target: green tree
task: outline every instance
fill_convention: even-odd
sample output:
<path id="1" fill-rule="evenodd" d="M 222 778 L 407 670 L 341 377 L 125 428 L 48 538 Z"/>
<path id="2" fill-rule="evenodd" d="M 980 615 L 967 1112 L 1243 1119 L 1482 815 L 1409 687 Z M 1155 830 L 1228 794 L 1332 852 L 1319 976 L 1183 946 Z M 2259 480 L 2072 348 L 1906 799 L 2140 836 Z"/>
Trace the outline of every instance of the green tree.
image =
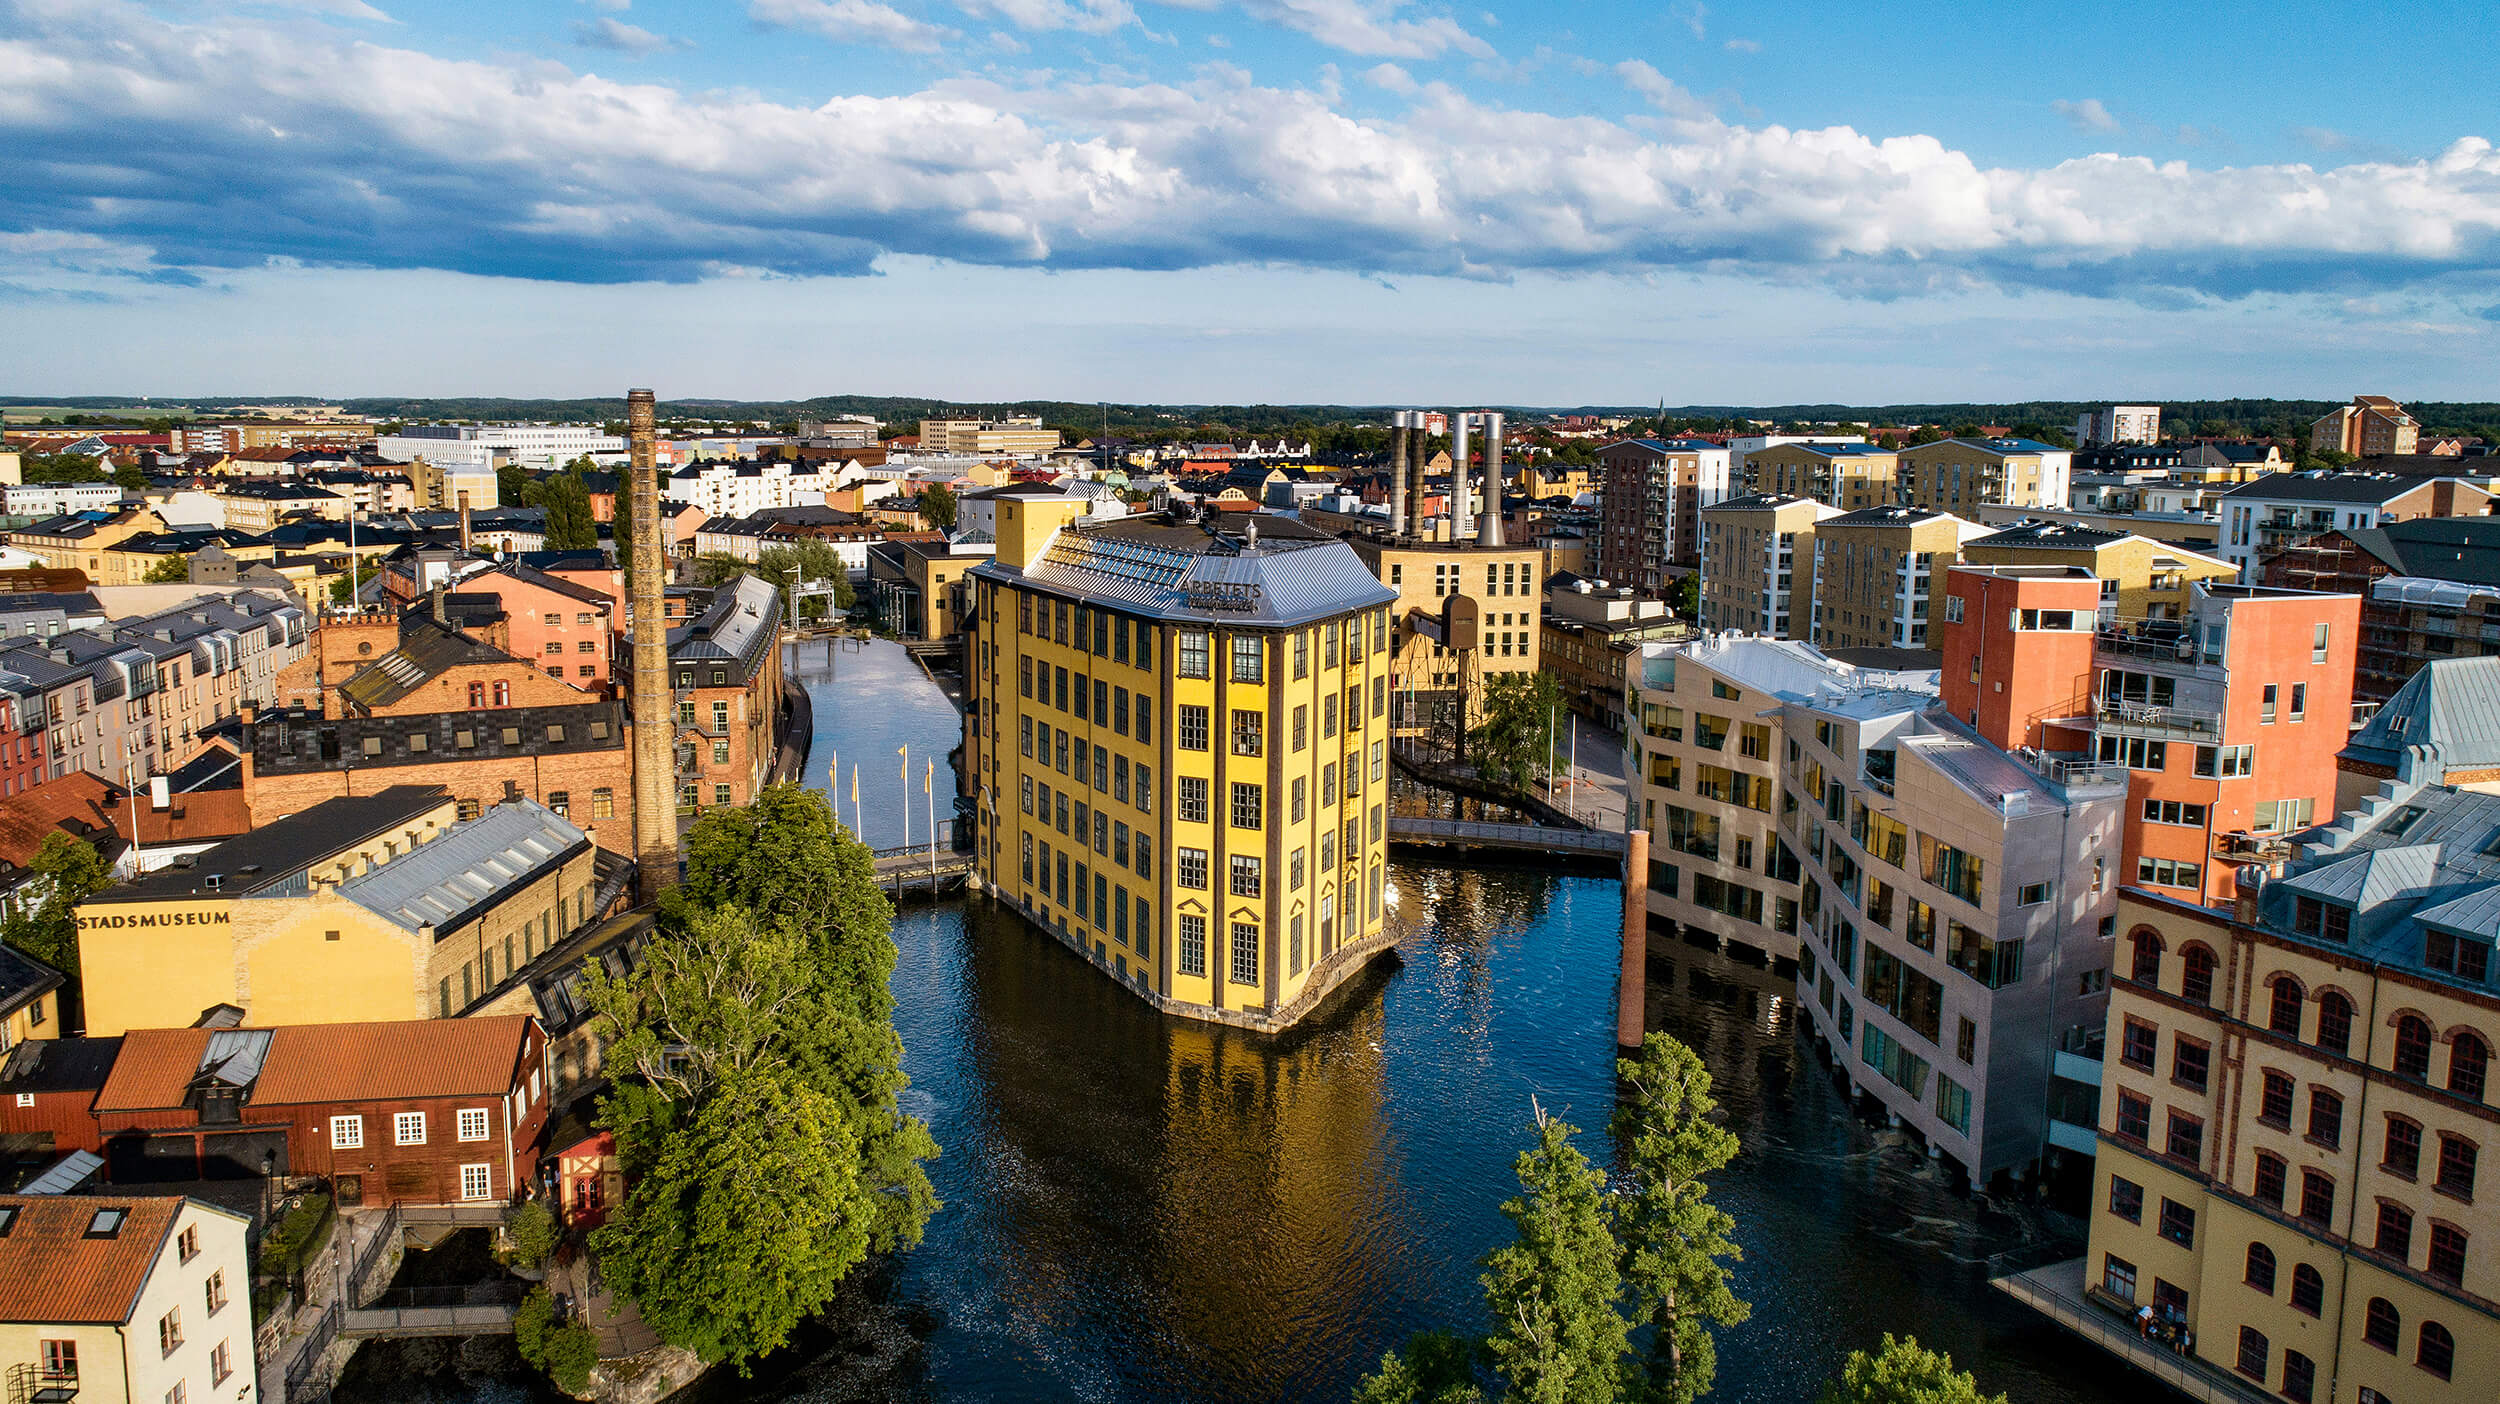
<path id="1" fill-rule="evenodd" d="M 1475 1381 L 1474 1360 L 1479 1344 L 1452 1334 L 1427 1331 L 1412 1335 L 1402 1350 L 1385 1353 L 1378 1371 L 1359 1380 L 1353 1395 L 1353 1404 L 1479 1404 L 1483 1396 Z"/>
<path id="2" fill-rule="evenodd" d="M 1715 1342 L 1709 1327 L 1735 1325 L 1747 1318 L 1750 1308 L 1732 1292 L 1723 1260 L 1741 1258 L 1731 1217 L 1711 1202 L 1705 1177 L 1729 1164 L 1739 1148 L 1735 1136 L 1712 1119 L 1716 1108 L 1709 1071 L 1691 1049 L 1663 1033 L 1647 1034 L 1637 1059 L 1620 1059 L 1617 1072 L 1627 1094 L 1618 1104 L 1610 1130 L 1627 1167 L 1628 1186 L 1613 1200 L 1615 1231 L 1636 1320 L 1654 1329 L 1641 1366 L 1644 1399 L 1662 1404 L 1687 1404 L 1709 1392 L 1715 1373 Z"/>
<path id="3" fill-rule="evenodd" d="M 931 484 L 922 494 L 920 502 L 921 513 L 934 529 L 945 532 L 952 532 L 958 519 L 958 503 L 955 493 L 943 483 Z"/>
<path id="4" fill-rule="evenodd" d="M 601 1102 L 599 1123 L 615 1132 L 631 1188 L 617 1213 L 590 1239 L 608 1277 L 664 1338 L 714 1361 L 744 1362 L 783 1343 L 797 1322 L 823 1305 L 866 1254 L 913 1247 L 937 1202 L 920 1163 L 938 1152 L 924 1125 L 898 1110 L 904 1079 L 888 981 L 896 958 L 888 908 L 866 849 L 839 827 L 823 795 L 787 783 L 769 788 L 751 808 L 713 810 L 687 834 L 688 879 L 663 903 L 663 929 L 625 980 L 593 977 L 591 996 L 614 1066 L 631 1072 Z"/>
<path id="5" fill-rule="evenodd" d="M 576 1396 L 586 1391 L 596 1358 L 596 1342 L 587 1326 L 581 1322 L 558 1323 L 553 1300 L 546 1287 L 534 1288 L 517 1308 L 514 1319 L 515 1346 L 526 1363 L 546 1373 L 559 1388 Z"/>
<path id="6" fill-rule="evenodd" d="M 1676 581 L 1673 608 L 1677 616 L 1689 623 L 1699 618 L 1700 572 L 1696 570 L 1683 575 Z"/>
<path id="7" fill-rule="evenodd" d="M 337 573 L 331 580 L 328 593 L 332 603 L 340 605 L 352 604 L 363 587 L 379 575 L 381 568 L 377 563 L 361 560 L 350 563 L 349 567 Z"/>
<path id="8" fill-rule="evenodd" d="M 2006 1404 L 2006 1395 L 1983 1396 L 1973 1375 L 1956 1370 L 1949 1356 L 1922 1348 L 1914 1338 L 1885 1334 L 1877 1352 L 1852 1351 L 1839 1377 L 1825 1384 L 1819 1404 Z"/>
<path id="9" fill-rule="evenodd" d="M 590 460 L 584 457 L 562 471 L 529 485 L 527 502 L 543 509 L 546 515 L 545 546 L 551 550 L 587 550 L 598 546 L 597 527 L 582 472 Z"/>
<path id="10" fill-rule="evenodd" d="M 112 473 L 112 480 L 126 492 L 143 493 L 151 486 L 147 474 L 134 462 L 117 466 Z"/>
<path id="11" fill-rule="evenodd" d="M 191 579 L 190 559 L 185 555 L 173 554 L 165 557 L 149 568 L 143 577 L 143 583 L 185 583 Z"/>
<path id="12" fill-rule="evenodd" d="M 1484 1346 L 1488 1360 L 1523 1404 L 1612 1404 L 1621 1396 L 1629 1325 L 1617 1304 L 1622 1289 L 1616 1244 L 1608 1225 L 1605 1172 L 1590 1164 L 1570 1140 L 1576 1128 L 1536 1108 L 1539 1142 L 1515 1162 L 1522 1193 L 1501 1206 L 1517 1230 L 1517 1240 L 1489 1254 L 1482 1279 L 1494 1327 Z"/>
<path id="13" fill-rule="evenodd" d="M 531 1199 L 512 1208 L 505 1214 L 503 1229 L 511 1261 L 522 1267 L 535 1267 L 553 1256 L 563 1239 L 563 1229 L 553 1212 L 542 1200 Z"/>
<path id="14" fill-rule="evenodd" d="M 1468 734 L 1468 757 L 1481 777 L 1495 784 L 1524 790 L 1547 772 L 1560 699 L 1558 679 L 1550 672 L 1495 674 L 1484 681 L 1481 718 Z"/>
<path id="15" fill-rule="evenodd" d="M 0 923 L 0 940 L 49 964 L 66 976 L 73 996 L 80 983 L 79 949 L 75 912 L 79 904 L 112 884 L 111 872 L 92 845 L 57 829 L 47 832 L 28 864 L 27 900 L 21 900 Z"/>
<path id="16" fill-rule="evenodd" d="M 20 481 L 29 484 L 50 484 L 95 481 L 109 479 L 111 473 L 104 459 L 90 455 L 62 453 L 58 454 L 26 453 L 21 456 Z"/>
<path id="17" fill-rule="evenodd" d="M 517 506 L 528 504 L 535 481 L 529 471 L 515 464 L 506 463 L 496 468 L 498 501 L 503 504 Z"/>

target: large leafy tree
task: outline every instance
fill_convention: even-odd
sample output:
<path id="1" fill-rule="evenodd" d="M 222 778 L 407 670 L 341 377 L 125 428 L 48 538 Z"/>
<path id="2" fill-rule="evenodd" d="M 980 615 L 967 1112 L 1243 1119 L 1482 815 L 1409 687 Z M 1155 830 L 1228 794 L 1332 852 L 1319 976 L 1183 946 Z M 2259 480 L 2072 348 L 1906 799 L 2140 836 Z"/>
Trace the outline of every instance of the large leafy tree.
<path id="1" fill-rule="evenodd" d="M 1547 772 L 1559 706 L 1559 687 L 1555 674 L 1542 672 L 1497 674 L 1485 680 L 1481 717 L 1469 734 L 1469 758 L 1480 776 L 1495 784 L 1524 789 Z"/>
<path id="2" fill-rule="evenodd" d="M 1715 1345 L 1709 1327 L 1734 1325 L 1746 1319 L 1750 1309 L 1733 1293 L 1723 1260 L 1740 1258 L 1731 1217 L 1711 1202 L 1705 1177 L 1729 1164 L 1738 1148 L 1735 1136 L 1715 1122 L 1710 1073 L 1692 1050 L 1665 1034 L 1648 1034 L 1637 1059 L 1618 1060 L 1618 1073 L 1625 1090 L 1610 1127 L 1630 1181 L 1612 1203 L 1623 1277 L 1634 1304 L 1636 1320 L 1653 1328 L 1648 1350 L 1637 1367 L 1645 1400 L 1687 1404 L 1709 1392 L 1715 1372 Z"/>
<path id="3" fill-rule="evenodd" d="M 190 581 L 191 572 L 189 556 L 174 554 L 165 557 L 149 568 L 143 577 L 143 583 L 182 583 Z"/>
<path id="4" fill-rule="evenodd" d="M 1483 1349 L 1491 1365 L 1509 1383 L 1510 1396 L 1529 1404 L 1612 1404 L 1621 1397 L 1629 1326 L 1617 1304 L 1622 1289 L 1616 1244 L 1608 1225 L 1605 1171 L 1592 1165 L 1572 1143 L 1575 1128 L 1537 1107 L 1538 1145 L 1519 1156 L 1516 1166 L 1522 1194 L 1501 1206 L 1519 1236 L 1489 1255 L 1482 1279 L 1494 1325 Z"/>
<path id="5" fill-rule="evenodd" d="M 527 501 L 545 510 L 545 544 L 549 550 L 579 550 L 597 547 L 597 527 L 582 474 L 589 461 L 585 458 L 527 487 Z"/>
<path id="6" fill-rule="evenodd" d="M 45 834 L 29 865 L 31 902 L 19 902 L 0 923 L 0 939 L 50 965 L 67 976 L 74 996 L 81 974 L 75 910 L 79 904 L 112 884 L 112 874 L 92 844 L 56 829 Z"/>
<path id="7" fill-rule="evenodd" d="M 943 483 L 929 485 L 920 498 L 920 512 L 935 530 L 952 532 L 957 522 L 960 511 L 955 493 Z"/>
<path id="8" fill-rule="evenodd" d="M 1852 1351 L 1839 1377 L 1827 1383 L 1820 1397 L 1821 1404 L 2006 1404 L 2006 1395 L 1983 1395 L 1973 1375 L 1956 1370 L 1949 1356 L 1921 1347 L 1914 1338 L 1885 1334 L 1877 1352 Z"/>
<path id="9" fill-rule="evenodd" d="M 601 1103 L 600 1123 L 616 1133 L 630 1183 L 625 1205 L 591 1240 L 609 1277 L 666 1339 L 716 1361 L 744 1362 L 783 1343 L 797 1322 L 826 1303 L 849 1271 L 869 1253 L 913 1247 L 937 1202 L 920 1163 L 938 1152 L 923 1123 L 899 1112 L 901 1043 L 892 1025 L 890 914 L 866 851 L 837 826 L 823 797 L 793 784 L 768 788 L 752 808 L 714 810 L 687 835 L 688 881 L 666 899 L 660 933 L 625 980 L 594 979 L 592 993 L 614 1065 L 631 1071 Z"/>

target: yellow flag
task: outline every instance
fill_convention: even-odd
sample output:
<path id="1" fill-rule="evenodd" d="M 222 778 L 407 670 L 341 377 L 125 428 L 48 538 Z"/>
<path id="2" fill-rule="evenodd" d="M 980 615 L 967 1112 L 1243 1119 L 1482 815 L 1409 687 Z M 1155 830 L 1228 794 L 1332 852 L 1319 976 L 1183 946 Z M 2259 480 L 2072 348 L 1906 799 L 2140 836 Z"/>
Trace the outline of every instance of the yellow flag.
<path id="1" fill-rule="evenodd" d="M 898 748 L 898 756 L 902 757 L 899 778 L 907 782 L 908 778 L 908 744 Z"/>
<path id="2" fill-rule="evenodd" d="M 850 799 L 856 807 L 859 801 L 859 781 L 857 767 L 855 763 L 852 777 Z"/>
<path id="3" fill-rule="evenodd" d="M 924 794 L 933 794 L 933 761 L 928 761 L 924 773 Z"/>

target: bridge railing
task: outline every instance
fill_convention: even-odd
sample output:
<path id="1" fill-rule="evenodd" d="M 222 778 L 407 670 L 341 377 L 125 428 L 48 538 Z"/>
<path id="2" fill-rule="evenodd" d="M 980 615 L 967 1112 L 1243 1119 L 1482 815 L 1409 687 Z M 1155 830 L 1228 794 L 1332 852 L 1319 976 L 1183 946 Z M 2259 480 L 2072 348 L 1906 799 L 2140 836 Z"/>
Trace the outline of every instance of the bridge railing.
<path id="1" fill-rule="evenodd" d="M 1545 825 L 1395 816 L 1388 823 L 1389 836 L 1398 839 L 1484 844 L 1616 857 L 1624 851 L 1624 839 L 1620 834 L 1591 830 L 1567 829 Z"/>

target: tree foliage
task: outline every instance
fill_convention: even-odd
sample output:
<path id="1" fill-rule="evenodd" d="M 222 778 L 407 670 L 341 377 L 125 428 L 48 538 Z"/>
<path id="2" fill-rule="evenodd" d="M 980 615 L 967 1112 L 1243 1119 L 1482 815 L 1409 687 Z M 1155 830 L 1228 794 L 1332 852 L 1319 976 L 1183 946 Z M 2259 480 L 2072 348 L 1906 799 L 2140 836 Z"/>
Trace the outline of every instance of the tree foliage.
<path id="1" fill-rule="evenodd" d="M 1516 1168 L 1522 1193 L 1501 1206 L 1519 1236 L 1490 1255 L 1482 1279 L 1494 1326 L 1483 1347 L 1491 1367 L 1507 1381 L 1512 1396 L 1528 1404 L 1612 1404 L 1621 1396 L 1629 1326 L 1617 1304 L 1622 1288 L 1616 1243 L 1609 1229 L 1605 1171 L 1590 1164 L 1571 1141 L 1576 1128 L 1537 1109 L 1538 1145 L 1517 1157 Z"/>
<path id="2" fill-rule="evenodd" d="M 1877 1352 L 1852 1351 L 1838 1377 L 1824 1385 L 1819 1404 L 2008 1404 L 2006 1395 L 1983 1396 L 1973 1375 L 1956 1370 L 1949 1356 L 1921 1347 L 1914 1338 L 1885 1334 Z"/>
<path id="3" fill-rule="evenodd" d="M 955 493 L 943 483 L 929 485 L 920 498 L 920 512 L 932 527 L 940 531 L 951 532 L 957 523 L 959 512 L 958 502 Z"/>
<path id="4" fill-rule="evenodd" d="M 84 454 L 27 452 L 20 456 L 20 481 L 29 484 L 57 484 L 109 480 L 113 475 L 106 458 Z"/>
<path id="5" fill-rule="evenodd" d="M 28 866 L 31 875 L 27 886 L 32 902 L 20 902 L 0 923 L 0 939 L 61 971 L 75 984 L 80 974 L 75 908 L 83 901 L 111 885 L 111 872 L 91 844 L 57 829 L 46 833 Z"/>
<path id="6" fill-rule="evenodd" d="M 1715 1373 L 1715 1343 L 1709 1327 L 1735 1325 L 1748 1317 L 1750 1308 L 1732 1292 L 1723 1259 L 1740 1259 L 1731 1216 L 1711 1202 L 1705 1177 L 1728 1165 L 1738 1148 L 1735 1136 L 1712 1119 L 1716 1108 L 1709 1071 L 1689 1048 L 1665 1034 L 1647 1034 L 1638 1058 L 1618 1060 L 1618 1075 L 1626 1090 L 1610 1128 L 1627 1168 L 1627 1184 L 1613 1202 L 1615 1230 L 1635 1321 L 1654 1328 L 1647 1352 L 1637 1368 L 1644 1398 L 1662 1404 L 1687 1404 L 1709 1392 Z"/>
<path id="7" fill-rule="evenodd" d="M 558 1322 L 552 1297 L 544 1286 L 532 1290 L 523 1300 L 513 1317 L 516 1348 L 527 1363 L 547 1374 L 558 1387 L 569 1394 L 580 1395 L 587 1390 L 596 1357 L 596 1342 L 588 1326 L 579 1321 Z"/>
<path id="8" fill-rule="evenodd" d="M 1449 1333 L 1426 1331 L 1412 1335 L 1402 1350 L 1385 1353 L 1378 1371 L 1359 1380 L 1353 1396 L 1353 1404 L 1479 1404 L 1483 1397 L 1475 1378 L 1474 1365 L 1477 1343 Z"/>
<path id="9" fill-rule="evenodd" d="M 598 546 L 597 524 L 591 508 L 587 486 L 582 474 L 591 462 L 585 457 L 559 472 L 528 484 L 523 501 L 545 512 L 545 547 L 550 550 L 587 550 Z"/>
<path id="10" fill-rule="evenodd" d="M 329 584 L 329 598 L 333 604 L 346 605 L 354 603 L 357 592 L 379 575 L 382 566 L 375 562 L 359 560 L 350 563 L 349 567 L 337 573 Z"/>
<path id="11" fill-rule="evenodd" d="M 165 557 L 150 567 L 143 577 L 143 583 L 185 583 L 191 579 L 190 560 L 186 555 L 174 554 Z"/>
<path id="12" fill-rule="evenodd" d="M 788 783 L 768 788 L 751 807 L 710 812 L 686 836 L 687 880 L 663 902 L 662 929 L 624 980 L 593 976 L 591 994 L 612 1066 L 628 1073 L 601 1102 L 599 1123 L 615 1133 L 629 1184 L 625 1201 L 590 1241 L 610 1281 L 667 1341 L 739 1365 L 783 1343 L 800 1320 L 823 1305 L 866 1254 L 913 1247 L 937 1202 L 920 1163 L 938 1152 L 924 1125 L 897 1109 L 905 1083 L 888 982 L 896 959 L 888 908 L 866 849 L 839 827 L 822 795 Z"/>
<path id="13" fill-rule="evenodd" d="M 513 1207 L 505 1214 L 503 1229 L 510 1260 L 521 1267 L 535 1267 L 553 1256 L 563 1240 L 563 1228 L 552 1211 L 543 1200 L 531 1199 Z"/>
<path id="14" fill-rule="evenodd" d="M 1481 718 L 1468 734 L 1469 758 L 1480 776 L 1493 783 L 1523 790 L 1547 773 L 1559 706 L 1559 682 L 1552 673 L 1498 673 L 1484 680 Z"/>

